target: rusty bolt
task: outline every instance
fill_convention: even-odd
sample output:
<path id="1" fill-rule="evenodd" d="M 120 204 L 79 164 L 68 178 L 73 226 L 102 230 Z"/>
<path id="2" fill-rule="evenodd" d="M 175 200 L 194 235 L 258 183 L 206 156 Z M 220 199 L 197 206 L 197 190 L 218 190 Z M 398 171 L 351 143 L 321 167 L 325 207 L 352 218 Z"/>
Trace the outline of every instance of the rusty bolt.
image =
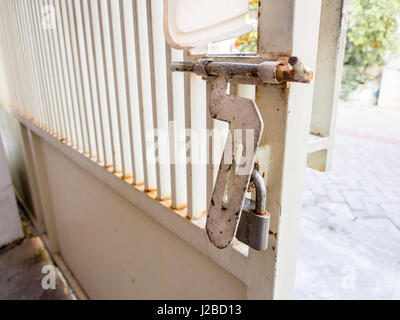
<path id="1" fill-rule="evenodd" d="M 312 71 L 308 70 L 303 64 L 297 57 L 289 57 L 286 61 L 286 59 L 281 60 L 276 69 L 276 79 L 280 82 L 293 82 L 308 83 L 312 80 L 313 76 Z"/>

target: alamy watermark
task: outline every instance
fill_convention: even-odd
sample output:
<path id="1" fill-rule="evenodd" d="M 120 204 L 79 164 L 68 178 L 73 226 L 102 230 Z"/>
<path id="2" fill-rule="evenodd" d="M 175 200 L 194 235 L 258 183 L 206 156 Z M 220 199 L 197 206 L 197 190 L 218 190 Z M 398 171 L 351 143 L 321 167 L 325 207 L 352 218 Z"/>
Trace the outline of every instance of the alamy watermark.
<path id="1" fill-rule="evenodd" d="M 41 8 L 42 17 L 41 24 L 43 29 L 46 30 L 52 30 L 56 29 L 56 28 L 55 7 L 51 5 L 46 5 Z"/>
<path id="2" fill-rule="evenodd" d="M 41 273 L 44 274 L 41 284 L 43 289 L 46 290 L 55 290 L 56 288 L 56 270 L 54 266 L 52 265 L 47 265 L 43 266 Z"/>
<path id="3" fill-rule="evenodd" d="M 185 165 L 189 163 L 194 164 L 211 164 L 209 163 L 217 164 L 222 163 L 235 166 L 236 175 L 247 175 L 252 165 L 253 165 L 256 140 L 253 129 L 236 129 L 232 130 L 226 129 L 187 129 L 183 128 L 179 129 L 176 121 L 169 121 L 169 129 L 156 129 L 147 131 L 145 140 L 146 146 L 146 159 L 149 164 L 170 164 Z M 210 155 L 213 148 L 217 150 L 224 148 L 224 155 L 221 159 L 217 157 L 212 158 Z"/>

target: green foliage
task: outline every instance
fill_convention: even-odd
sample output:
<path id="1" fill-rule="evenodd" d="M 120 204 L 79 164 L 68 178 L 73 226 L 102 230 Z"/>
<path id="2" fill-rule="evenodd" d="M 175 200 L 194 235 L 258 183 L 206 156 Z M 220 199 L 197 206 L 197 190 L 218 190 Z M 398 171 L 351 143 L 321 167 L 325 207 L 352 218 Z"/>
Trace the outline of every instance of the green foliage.
<path id="1" fill-rule="evenodd" d="M 257 30 L 253 30 L 252 32 L 246 34 L 239 37 L 238 38 L 235 43 L 236 48 L 242 53 L 257 52 L 257 39 L 258 37 Z"/>
<path id="2" fill-rule="evenodd" d="M 342 98 L 346 99 L 351 91 L 355 89 L 360 84 L 364 83 L 369 80 L 367 69 L 371 67 L 382 66 L 389 55 L 397 53 L 397 49 L 399 44 L 399 30 L 398 26 L 400 17 L 400 0 L 351 0 L 349 7 L 349 18 L 347 33 L 345 55 L 344 62 L 345 66 L 342 81 Z"/>
<path id="3" fill-rule="evenodd" d="M 258 34 L 256 29 L 252 31 L 237 38 L 236 42 L 235 43 L 236 48 L 242 53 L 257 52 L 257 44 Z M 250 0 L 249 3 L 250 14 L 249 19 L 256 19 L 258 14 L 258 6 L 259 0 Z"/>
<path id="4" fill-rule="evenodd" d="M 346 100 L 350 93 L 356 89 L 361 83 L 362 85 L 373 78 L 368 71 L 369 68 L 380 66 L 384 64 L 386 59 L 392 54 L 396 54 L 400 42 L 399 35 L 400 11 L 400 0 L 350 0 L 345 53 L 344 62 L 345 66 L 343 72 L 341 97 Z M 257 52 L 257 29 L 239 37 L 236 41 L 235 45 L 240 52 Z M 249 0 L 251 17 L 257 17 L 259 0 Z"/>
<path id="5" fill-rule="evenodd" d="M 398 33 L 398 20 L 400 17 L 400 0 L 351 0 L 349 8 L 349 20 L 348 24 L 346 48 L 344 63 L 348 65 L 364 67 L 364 68 L 382 65 L 387 54 L 391 52 L 396 53 L 399 40 Z"/>

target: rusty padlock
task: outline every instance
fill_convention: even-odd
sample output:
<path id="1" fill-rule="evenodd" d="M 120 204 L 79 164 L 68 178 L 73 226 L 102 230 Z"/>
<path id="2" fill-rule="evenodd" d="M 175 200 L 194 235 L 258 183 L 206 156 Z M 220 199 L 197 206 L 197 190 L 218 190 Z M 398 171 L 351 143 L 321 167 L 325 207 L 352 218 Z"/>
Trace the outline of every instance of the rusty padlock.
<path id="1" fill-rule="evenodd" d="M 239 224 L 237 229 L 236 236 L 237 239 L 242 242 L 257 250 L 266 250 L 268 246 L 268 242 L 270 219 L 270 215 L 266 208 L 266 187 L 262 176 L 255 168 L 252 173 L 251 179 L 254 183 L 256 188 L 256 201 L 246 198 L 244 204 Z"/>

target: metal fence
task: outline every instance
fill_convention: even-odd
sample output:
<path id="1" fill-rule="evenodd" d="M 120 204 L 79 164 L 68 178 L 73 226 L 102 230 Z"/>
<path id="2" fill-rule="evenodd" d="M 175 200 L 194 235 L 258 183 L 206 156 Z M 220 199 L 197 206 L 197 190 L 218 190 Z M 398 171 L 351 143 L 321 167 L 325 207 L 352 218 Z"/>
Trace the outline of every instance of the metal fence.
<path id="1" fill-rule="evenodd" d="M 260 5 L 257 61 L 275 59 L 281 56 L 297 55 L 316 72 L 315 83 L 309 85 L 267 86 L 230 85 L 230 93 L 255 99 L 264 121 L 264 130 L 257 156 L 258 164 L 267 186 L 267 201 L 271 219 L 268 251 L 258 252 L 236 242 L 225 250 L 219 250 L 211 246 L 203 229 L 207 204 L 212 190 L 226 137 L 227 125 L 210 117 L 207 105 L 211 87 L 195 74 L 171 73 L 168 63 L 173 60 L 191 60 L 197 57 L 171 49 L 165 42 L 163 31 L 163 0 L 129 0 L 1 0 L 0 5 L 0 45 L 9 95 L 2 95 L 4 105 L 12 108 L 25 136 L 27 159 L 33 158 L 33 169 L 40 189 L 46 189 L 46 168 L 41 168 L 40 140 L 55 148 L 161 224 L 245 284 L 247 298 L 288 298 L 292 292 L 295 272 L 297 235 L 299 228 L 304 171 L 307 159 L 309 166 L 323 170 L 328 168 L 341 66 L 346 18 L 342 12 L 346 0 L 307 1 L 300 5 L 294 0 L 263 0 Z M 57 253 L 57 231 L 53 224 L 49 195 L 44 191 L 41 197 L 47 234 Z M 214 58 L 235 61 L 252 57 L 226 56 Z"/>
<path id="2" fill-rule="evenodd" d="M 49 0 L 34 1 L 1 1 L 2 43 L 6 58 L 14 108 L 39 126 L 129 183 L 138 186 L 159 200 L 170 202 L 170 206 L 191 218 L 200 218 L 206 209 L 206 186 L 211 187 L 216 174 L 208 175 L 219 161 L 222 150 L 224 137 L 211 134 L 211 140 L 204 128 L 225 127 L 210 118 L 206 104 L 206 84 L 197 76 L 171 73 L 168 66 L 171 60 L 183 60 L 183 53 L 169 47 L 164 40 L 163 29 L 163 1 L 129 0 L 110 1 L 104 0 L 89 1 Z M 185 132 L 184 128 L 192 128 L 198 134 L 196 140 Z M 196 161 L 199 154 L 214 161 Z M 160 161 L 161 155 L 170 161 Z M 190 151 L 186 146 L 190 139 Z M 194 161 L 181 161 L 187 158 Z"/>

